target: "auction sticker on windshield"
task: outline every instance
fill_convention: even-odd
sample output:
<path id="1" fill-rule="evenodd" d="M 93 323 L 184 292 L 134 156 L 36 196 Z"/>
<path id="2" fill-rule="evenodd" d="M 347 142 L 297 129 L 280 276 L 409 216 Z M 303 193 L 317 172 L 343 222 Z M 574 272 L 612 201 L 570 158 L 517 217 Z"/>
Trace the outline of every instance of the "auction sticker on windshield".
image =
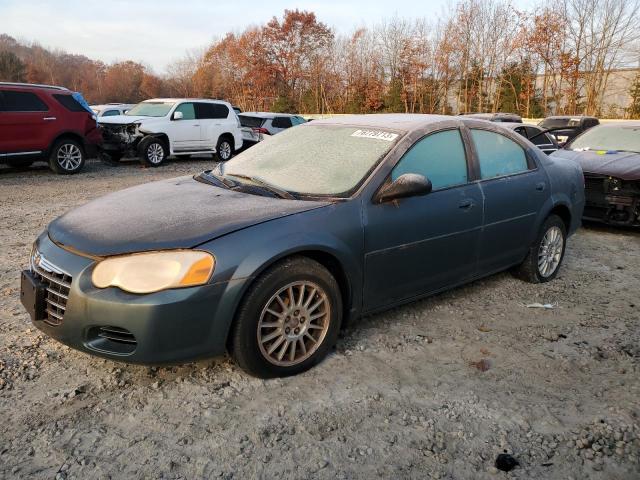
<path id="1" fill-rule="evenodd" d="M 373 130 L 357 130 L 350 135 L 353 137 L 368 138 L 389 141 L 395 140 L 398 136 L 398 134 L 383 131 Z"/>

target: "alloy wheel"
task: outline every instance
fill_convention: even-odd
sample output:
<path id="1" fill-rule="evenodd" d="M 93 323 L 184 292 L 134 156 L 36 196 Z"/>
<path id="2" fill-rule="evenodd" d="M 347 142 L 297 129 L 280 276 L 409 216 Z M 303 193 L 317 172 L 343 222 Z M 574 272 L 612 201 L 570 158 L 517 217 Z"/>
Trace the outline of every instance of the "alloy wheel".
<path id="1" fill-rule="evenodd" d="M 77 169 L 81 165 L 82 159 L 82 153 L 80 149 L 77 145 L 69 143 L 70 144 L 64 144 L 60 146 L 57 152 L 57 162 L 60 167 L 67 171 L 72 171 Z"/>
<path id="2" fill-rule="evenodd" d="M 164 150 L 162 146 L 158 143 L 152 143 L 147 149 L 147 158 L 152 164 L 156 164 L 161 163 L 164 157 Z"/>
<path id="3" fill-rule="evenodd" d="M 291 366 L 299 364 L 311 357 L 322 343 L 328 331 L 331 315 L 331 308 L 327 293 L 316 283 L 309 281 L 298 281 L 289 284 L 277 291 L 266 303 L 261 313 L 257 330 L 258 344 L 263 357 L 274 365 L 283 366 Z"/>
<path id="4" fill-rule="evenodd" d="M 557 226 L 553 226 L 547 230 L 540 244 L 538 255 L 538 270 L 541 276 L 546 278 L 552 275 L 557 269 L 560 263 L 563 251 L 564 241 L 562 230 Z"/>

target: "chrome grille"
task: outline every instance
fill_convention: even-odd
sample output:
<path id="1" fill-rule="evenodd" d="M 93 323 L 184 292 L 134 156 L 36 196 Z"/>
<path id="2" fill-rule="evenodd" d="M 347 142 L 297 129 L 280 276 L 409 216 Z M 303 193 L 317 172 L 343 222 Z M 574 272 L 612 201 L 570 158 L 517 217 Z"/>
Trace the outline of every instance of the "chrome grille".
<path id="1" fill-rule="evenodd" d="M 31 271 L 36 276 L 44 283 L 46 290 L 46 295 L 45 299 L 46 305 L 45 311 L 46 317 L 43 321 L 52 326 L 57 326 L 62 323 L 69 295 L 72 280 L 71 276 L 44 258 L 38 251 L 34 249 L 31 260 Z"/>

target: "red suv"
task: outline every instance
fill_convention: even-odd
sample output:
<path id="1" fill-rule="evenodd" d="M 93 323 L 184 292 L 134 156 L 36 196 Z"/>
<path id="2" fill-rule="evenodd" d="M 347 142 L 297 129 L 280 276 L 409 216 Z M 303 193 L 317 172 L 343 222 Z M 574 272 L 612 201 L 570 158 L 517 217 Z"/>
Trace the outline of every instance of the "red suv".
<path id="1" fill-rule="evenodd" d="M 102 140 L 95 117 L 82 103 L 82 97 L 62 87 L 0 82 L 0 163 L 5 163 L 17 167 L 29 166 L 36 160 L 48 161 L 50 168 L 55 172 L 61 174 L 71 174 L 79 172 L 83 168 L 86 157 L 95 155 L 96 147 Z"/>

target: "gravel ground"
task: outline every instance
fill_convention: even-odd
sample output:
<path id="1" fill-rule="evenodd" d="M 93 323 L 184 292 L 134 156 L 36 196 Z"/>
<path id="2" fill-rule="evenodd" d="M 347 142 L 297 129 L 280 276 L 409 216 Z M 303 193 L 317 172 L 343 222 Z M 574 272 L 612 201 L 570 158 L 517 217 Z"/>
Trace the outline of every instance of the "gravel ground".
<path id="1" fill-rule="evenodd" d="M 48 222 L 69 209 L 108 192 L 140 183 L 206 169 L 212 160 L 175 161 L 159 169 L 141 169 L 136 162 L 113 167 L 92 160 L 82 174 L 70 177 L 57 176 L 40 166 L 23 173 L 0 166 L 0 478 L 58 479 L 113 478 L 391 478 L 469 478 L 638 479 L 640 474 L 640 233 L 587 226 L 571 239 L 559 278 L 546 285 L 529 285 L 502 273 L 432 298 L 363 319 L 344 332 L 335 351 L 317 369 L 293 378 L 263 381 L 246 376 L 225 357 L 169 368 L 132 366 L 90 357 L 58 344 L 35 330 L 19 302 L 19 271 L 26 266 L 31 243 Z M 495 456 L 506 451 L 520 462 L 508 475 L 494 468 Z M 551 311 L 524 307 L 533 301 L 557 305 Z"/>

